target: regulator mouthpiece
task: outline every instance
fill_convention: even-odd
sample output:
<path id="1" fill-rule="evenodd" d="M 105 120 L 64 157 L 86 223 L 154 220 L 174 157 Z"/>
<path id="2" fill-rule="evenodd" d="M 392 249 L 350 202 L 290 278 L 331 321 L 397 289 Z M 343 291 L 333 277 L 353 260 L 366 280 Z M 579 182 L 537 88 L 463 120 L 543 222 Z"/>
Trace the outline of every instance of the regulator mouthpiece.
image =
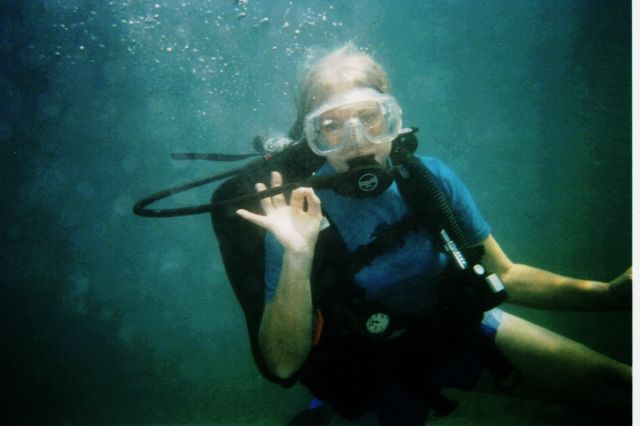
<path id="1" fill-rule="evenodd" d="M 339 194 L 356 198 L 361 198 L 378 195 L 385 191 L 392 183 L 393 177 L 389 171 L 375 160 L 373 155 L 356 158 L 348 161 L 349 170 L 340 176 L 340 179 L 334 183 L 334 190 Z"/>

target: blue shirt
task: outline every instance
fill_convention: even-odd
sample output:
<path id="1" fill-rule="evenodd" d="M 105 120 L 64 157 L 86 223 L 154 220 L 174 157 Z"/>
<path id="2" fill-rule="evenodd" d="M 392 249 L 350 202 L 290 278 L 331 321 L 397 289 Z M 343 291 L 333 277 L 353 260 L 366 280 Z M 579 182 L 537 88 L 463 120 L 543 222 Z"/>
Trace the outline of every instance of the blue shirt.
<path id="1" fill-rule="evenodd" d="M 405 244 L 388 251 L 375 259 L 354 276 L 355 283 L 367 290 L 365 297 L 379 301 L 398 312 L 417 315 L 425 314 L 435 307 L 437 278 L 449 262 L 447 255 L 443 253 L 433 235 L 425 229 L 407 234 Z M 407 212 L 407 207 L 394 182 L 388 189 L 378 196 L 366 198 L 354 198 L 338 194 L 331 190 L 317 190 L 323 209 L 336 226 L 350 252 L 371 241 L 374 233 L 381 225 L 392 224 L 402 219 Z M 469 243 L 474 244 L 481 242 L 490 234 L 490 228 L 481 215 L 469 191 L 459 178 L 441 160 L 431 157 L 420 157 L 435 177 L 437 183 L 449 199 L 457 219 Z M 270 301 L 274 295 L 278 284 L 282 262 L 283 248 L 271 233 L 265 239 L 265 270 L 266 300 Z M 333 167 L 326 162 L 318 171 L 318 175 L 334 173 Z"/>

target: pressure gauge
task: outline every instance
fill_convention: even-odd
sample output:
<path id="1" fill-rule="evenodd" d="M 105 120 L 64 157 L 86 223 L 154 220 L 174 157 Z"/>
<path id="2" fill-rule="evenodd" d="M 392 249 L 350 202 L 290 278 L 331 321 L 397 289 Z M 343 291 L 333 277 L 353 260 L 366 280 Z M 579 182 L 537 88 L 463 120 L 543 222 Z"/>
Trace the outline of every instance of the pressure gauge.
<path id="1" fill-rule="evenodd" d="M 373 314 L 367 319 L 366 324 L 366 328 L 368 332 L 375 335 L 379 335 L 385 332 L 388 328 L 390 323 L 390 319 L 388 315 L 382 312 L 378 312 Z"/>

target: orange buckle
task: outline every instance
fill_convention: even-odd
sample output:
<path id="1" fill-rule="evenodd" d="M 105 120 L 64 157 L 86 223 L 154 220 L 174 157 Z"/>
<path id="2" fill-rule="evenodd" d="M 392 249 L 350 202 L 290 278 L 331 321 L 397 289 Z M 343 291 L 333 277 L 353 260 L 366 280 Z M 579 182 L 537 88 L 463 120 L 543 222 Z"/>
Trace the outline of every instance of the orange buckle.
<path id="1" fill-rule="evenodd" d="M 322 312 L 318 307 L 315 311 L 314 326 L 312 344 L 313 346 L 317 346 L 319 343 L 321 338 L 322 332 L 324 325 L 324 320 Z"/>

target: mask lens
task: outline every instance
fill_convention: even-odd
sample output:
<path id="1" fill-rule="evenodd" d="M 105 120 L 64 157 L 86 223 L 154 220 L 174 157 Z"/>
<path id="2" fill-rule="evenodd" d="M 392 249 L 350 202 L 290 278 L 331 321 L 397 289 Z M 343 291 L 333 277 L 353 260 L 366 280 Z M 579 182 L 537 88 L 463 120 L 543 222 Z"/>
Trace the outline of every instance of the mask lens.
<path id="1" fill-rule="evenodd" d="M 359 121 L 363 127 L 367 132 L 378 133 L 380 132 L 381 127 L 383 120 L 383 114 L 380 103 L 364 105 L 357 112 L 357 117 Z"/>
<path id="2" fill-rule="evenodd" d="M 336 100 L 329 101 L 305 117 L 305 135 L 312 150 L 319 155 L 326 155 L 344 149 L 351 141 L 353 144 L 354 135 L 361 135 L 357 141 L 360 145 L 362 137 L 372 143 L 380 143 L 391 140 L 397 136 L 401 126 L 401 111 L 395 99 L 389 95 L 384 95 L 370 89 L 356 89 L 355 93 L 350 92 Z"/>

